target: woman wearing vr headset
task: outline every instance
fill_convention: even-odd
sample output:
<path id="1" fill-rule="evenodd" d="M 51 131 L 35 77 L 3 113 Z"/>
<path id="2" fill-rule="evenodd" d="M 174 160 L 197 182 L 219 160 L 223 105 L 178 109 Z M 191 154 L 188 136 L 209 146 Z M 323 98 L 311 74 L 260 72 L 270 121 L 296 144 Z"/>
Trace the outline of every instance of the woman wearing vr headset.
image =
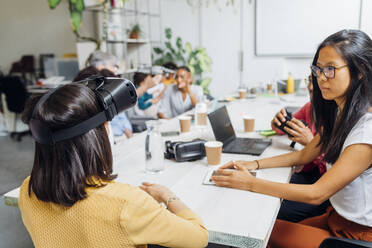
<path id="1" fill-rule="evenodd" d="M 34 163 L 30 178 L 26 178 L 20 189 L 19 204 L 23 221 L 36 247 L 144 247 L 148 244 L 156 244 L 168 247 L 206 247 L 208 240 L 208 232 L 202 225 L 201 219 L 186 206 L 169 190 L 163 186 L 155 184 L 144 183 L 140 188 L 121 183 L 115 182 L 112 168 L 113 160 L 109 140 L 105 126 L 108 122 L 102 123 L 82 134 L 66 139 L 60 137 L 60 133 L 72 129 L 98 116 L 102 111 L 97 94 L 83 84 L 74 83 L 63 86 L 41 98 L 33 98 L 28 105 L 22 119 L 29 124 L 36 141 Z M 162 207 L 159 203 L 164 203 L 168 209 Z"/>
<path id="2" fill-rule="evenodd" d="M 307 219 L 297 223 L 280 220 L 276 221 L 269 243 L 269 247 L 318 247 L 323 240 L 333 236 L 367 241 L 372 242 L 372 92 L 372 40 L 364 32 L 357 30 L 343 30 L 326 38 L 319 46 L 315 55 L 311 68 L 313 76 L 313 107 L 316 129 L 320 131 L 303 150 L 265 159 L 235 163 L 231 162 L 223 166 L 219 171 L 223 175 L 211 178 L 220 186 L 237 188 L 265 194 L 284 199 L 312 204 L 319 204 L 330 198 L 331 205 L 325 214 Z M 328 170 L 313 184 L 308 185 L 277 183 L 255 178 L 250 174 L 249 170 L 258 169 L 302 165 L 310 162 L 323 153 Z M 237 170 L 224 170 L 227 168 L 234 168 Z"/>

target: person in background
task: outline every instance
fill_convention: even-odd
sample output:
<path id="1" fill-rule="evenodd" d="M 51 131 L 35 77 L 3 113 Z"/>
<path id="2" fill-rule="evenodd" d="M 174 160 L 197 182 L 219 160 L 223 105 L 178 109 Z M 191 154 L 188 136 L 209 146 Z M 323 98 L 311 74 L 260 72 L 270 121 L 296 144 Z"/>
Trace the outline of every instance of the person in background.
<path id="1" fill-rule="evenodd" d="M 121 136 L 125 135 L 127 138 L 131 138 L 133 135 L 133 128 L 125 112 L 121 112 L 111 120 L 110 125 L 110 133 L 115 136 Z M 100 70 L 93 66 L 90 66 L 80 71 L 73 81 L 75 82 L 87 79 L 88 78 L 97 76 L 112 77 L 116 77 L 113 73 L 113 72 L 104 68 Z"/>
<path id="2" fill-rule="evenodd" d="M 111 124 L 112 131 L 114 136 L 121 136 L 125 135 L 128 139 L 129 138 L 133 137 L 133 129 L 132 125 L 127 116 L 125 112 L 121 112 L 111 120 L 110 124 Z"/>
<path id="3" fill-rule="evenodd" d="M 315 126 L 318 133 L 304 149 L 273 157 L 240 163 L 229 162 L 217 171 L 222 175 L 212 177 L 216 185 L 247 190 L 289 200 L 317 205 L 329 199 L 331 203 L 325 214 L 307 219 L 297 223 L 280 220 L 276 220 L 269 242 L 270 248 L 277 247 L 319 247 L 323 240 L 329 237 L 336 237 L 372 241 L 372 164 L 372 41 L 368 35 L 359 30 L 342 30 L 326 38 L 318 47 L 311 66 L 313 83 L 313 94 L 312 107 L 315 118 Z M 325 154 L 323 159 L 327 164 L 327 171 L 315 183 L 307 185 L 299 184 L 278 183 L 253 177 L 248 170 L 257 169 L 294 166 L 306 164 L 314 160 L 321 154 Z M 234 170 L 224 170 L 228 168 L 237 168 Z M 290 132 L 290 127 L 284 129 Z"/>
<path id="4" fill-rule="evenodd" d="M 145 248 L 148 244 L 152 244 L 170 247 L 199 248 L 207 246 L 208 240 L 208 232 L 203 225 L 202 220 L 193 212 L 172 192 L 165 186 L 143 182 L 140 188 L 114 181 L 117 176 L 113 174 L 113 156 L 107 133 L 107 122 L 78 136 L 49 145 L 45 145 L 35 142 L 35 155 L 31 176 L 26 178 L 21 186 L 18 205 L 21 212 L 23 222 L 31 237 L 35 247 L 52 247 L 56 248 L 69 247 L 108 247 Z M 60 87 L 45 100 L 37 105 L 40 97 L 32 98 L 28 104 L 22 118 L 28 124 L 31 118 L 47 124 L 52 131 L 64 129 L 79 124 L 100 112 L 101 108 L 93 91 L 83 84 L 72 83 Z M 166 208 L 160 204 L 165 204 Z"/>
<path id="5" fill-rule="evenodd" d="M 92 76 L 102 76 L 101 73 L 102 72 L 95 67 L 93 66 L 89 66 L 79 71 L 75 78 L 74 77 L 73 82 L 77 82 L 83 80 L 84 80 Z"/>
<path id="6" fill-rule="evenodd" d="M 307 87 L 310 95 L 310 102 L 306 103 L 300 110 L 293 114 L 293 118 L 290 122 L 291 126 L 290 133 L 292 135 L 289 139 L 302 145 L 305 146 L 310 143 L 316 133 L 314 123 L 311 112 L 312 111 L 311 107 L 313 87 L 311 74 L 308 78 L 308 83 Z M 319 205 L 307 204 L 307 203 L 285 200 L 284 199 L 277 217 L 279 219 L 295 222 L 301 221 L 307 218 L 320 215 L 324 213 L 330 204 L 328 200 Z M 326 164 L 323 160 L 323 155 L 320 155 L 313 161 L 303 166 L 298 166 L 289 183 L 300 184 L 314 184 L 326 171 Z M 283 135 L 284 133 L 275 126 L 277 125 L 281 126 L 281 121 L 285 122 L 285 116 L 288 114 L 284 108 L 279 112 L 278 112 L 271 122 L 271 126 L 278 134 Z M 307 122 L 307 127 L 302 121 Z"/>
<path id="7" fill-rule="evenodd" d="M 158 112 L 158 118 L 172 118 L 192 109 L 199 102 L 203 101 L 203 90 L 201 86 L 193 85 L 192 82 L 192 75 L 189 68 L 185 66 L 181 66 L 177 71 L 176 80 L 177 84 L 172 84 L 168 86 L 160 103 L 160 106 Z"/>
<path id="8" fill-rule="evenodd" d="M 103 69 L 105 69 L 109 70 L 116 75 L 118 71 L 119 67 L 119 62 L 117 58 L 114 55 L 104 52 L 98 50 L 94 52 L 89 56 L 88 61 L 88 66 L 92 66 L 96 67 L 99 71 Z"/>
<path id="9" fill-rule="evenodd" d="M 139 109 L 143 110 L 147 109 L 153 105 L 158 103 L 161 99 L 164 93 L 165 89 L 165 87 L 155 98 L 153 94 L 146 92 L 143 95 L 138 98 L 138 105 Z M 152 80 L 156 80 L 150 74 L 146 74 L 141 72 L 136 72 L 133 77 L 133 82 L 136 87 L 137 88 L 141 87 L 142 84 L 151 84 L 146 81 Z"/>
<path id="10" fill-rule="evenodd" d="M 89 56 L 88 61 L 88 65 L 96 67 L 100 72 L 102 69 L 106 69 L 110 71 L 116 75 L 118 71 L 119 67 L 118 59 L 113 55 L 105 52 L 99 51 L 95 51 Z M 157 85 L 159 82 L 155 80 L 156 81 L 147 81 L 147 82 L 136 89 L 137 95 L 139 97 L 143 95 L 147 90 Z"/>
<path id="11" fill-rule="evenodd" d="M 169 74 L 168 74 L 166 78 L 165 78 L 163 82 L 165 86 L 172 84 L 176 84 L 176 82 L 175 75 L 171 73 Z M 172 62 L 168 62 L 168 63 L 163 64 L 163 68 L 164 67 L 171 70 L 177 71 L 178 68 L 176 64 Z"/>

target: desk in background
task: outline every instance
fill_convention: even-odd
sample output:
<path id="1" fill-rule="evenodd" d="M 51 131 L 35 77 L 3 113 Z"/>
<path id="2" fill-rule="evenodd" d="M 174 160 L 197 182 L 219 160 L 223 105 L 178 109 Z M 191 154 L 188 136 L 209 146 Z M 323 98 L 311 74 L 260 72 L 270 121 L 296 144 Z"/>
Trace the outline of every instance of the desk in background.
<path id="1" fill-rule="evenodd" d="M 269 238 L 279 210 L 281 202 L 278 198 L 246 191 L 219 187 L 202 184 L 205 175 L 212 166 L 207 166 L 206 158 L 198 161 L 181 163 L 177 163 L 171 160 L 165 160 L 165 169 L 161 174 L 152 175 L 144 172 L 145 158 L 144 146 L 146 133 L 142 132 L 129 140 L 124 140 L 113 147 L 114 167 L 114 173 L 119 174 L 116 181 L 139 186 L 143 181 L 158 183 L 168 186 L 194 211 L 203 219 L 205 225 L 209 232 L 209 242 L 236 247 L 266 247 Z M 307 101 L 307 97 L 295 98 L 296 102 L 280 102 L 267 98 L 252 99 L 232 102 L 226 105 L 237 136 L 244 137 L 257 137 L 258 133 L 244 133 L 242 116 L 247 113 L 256 118 L 255 123 L 256 129 L 270 129 L 270 121 L 278 110 L 288 105 L 303 106 Z M 259 158 L 269 157 L 291 151 L 289 139 L 285 136 L 275 136 L 272 143 Z M 257 176 L 264 179 L 284 183 L 289 181 L 291 174 L 291 168 L 283 168 L 263 169 L 258 172 Z M 176 137 L 171 137 L 170 140 L 191 140 L 197 137 L 209 140 L 215 140 L 210 125 L 204 131 L 198 131 L 193 126 L 191 132 L 182 134 Z M 231 160 L 252 160 L 258 158 L 255 156 L 222 153 L 222 164 Z M 178 119 L 162 120 L 161 131 L 179 130 Z M 18 200 L 19 188 L 4 195 L 5 204 L 16 206 Z"/>

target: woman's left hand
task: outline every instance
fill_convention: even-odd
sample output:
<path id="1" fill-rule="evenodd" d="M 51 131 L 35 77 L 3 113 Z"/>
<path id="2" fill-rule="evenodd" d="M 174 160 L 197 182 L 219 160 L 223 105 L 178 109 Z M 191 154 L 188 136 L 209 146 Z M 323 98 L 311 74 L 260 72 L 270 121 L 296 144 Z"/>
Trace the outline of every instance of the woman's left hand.
<path id="1" fill-rule="evenodd" d="M 303 123 L 301 121 L 294 118 L 293 119 L 289 121 L 286 124 L 291 128 L 285 127 L 284 128 L 287 132 L 293 136 L 293 137 L 290 138 L 292 141 L 297 142 L 304 146 L 305 146 L 309 143 L 310 143 L 313 138 L 313 135 L 310 129 Z"/>
<path id="2" fill-rule="evenodd" d="M 246 167 L 238 163 L 234 163 L 235 170 L 229 169 L 219 169 L 218 172 L 221 175 L 213 176 L 212 175 L 212 179 L 216 184 L 217 186 L 233 188 L 245 190 L 251 190 L 251 185 L 252 185 L 255 178 L 248 170 Z"/>
<path id="3" fill-rule="evenodd" d="M 171 191 L 166 187 L 162 185 L 149 183 L 147 182 L 143 182 L 141 186 L 139 187 L 153 197 L 154 199 L 160 203 L 162 203 L 160 202 L 166 203 L 167 199 L 168 199 L 171 197 L 175 197 L 174 193 Z"/>

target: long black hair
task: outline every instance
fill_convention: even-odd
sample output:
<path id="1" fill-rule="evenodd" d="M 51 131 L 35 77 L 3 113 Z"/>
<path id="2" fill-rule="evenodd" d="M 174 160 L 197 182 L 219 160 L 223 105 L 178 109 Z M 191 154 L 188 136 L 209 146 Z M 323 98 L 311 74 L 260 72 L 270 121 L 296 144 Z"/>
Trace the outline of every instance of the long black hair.
<path id="1" fill-rule="evenodd" d="M 332 100 L 327 100 L 323 99 L 316 76 L 312 75 L 313 85 L 313 108 L 315 119 L 316 130 L 320 131 L 320 143 L 322 150 L 325 154 L 324 161 L 331 163 L 335 163 L 339 156 L 345 140 L 352 129 L 359 120 L 368 110 L 371 105 L 372 101 L 372 41 L 368 35 L 361 31 L 357 30 L 342 30 L 328 37 L 319 45 L 312 64 L 316 66 L 319 55 L 319 51 L 326 46 L 330 46 L 334 48 L 347 64 L 350 74 L 350 84 L 347 90 L 344 108 L 339 112 L 337 104 Z"/>
<path id="2" fill-rule="evenodd" d="M 33 168 L 31 174 L 29 186 L 29 196 L 33 192 L 40 201 L 51 202 L 67 206 L 71 206 L 78 201 L 87 197 L 86 191 L 86 187 L 99 187 L 104 185 L 106 181 L 112 180 L 116 177 L 113 173 L 112 164 L 112 154 L 109 140 L 105 126 L 103 124 L 98 127 L 93 129 L 82 135 L 66 140 L 58 142 L 53 145 L 46 145 L 35 142 L 35 152 Z M 43 121 L 54 131 L 71 127 L 86 120 L 101 111 L 97 100 L 93 91 L 86 86 L 79 84 L 68 84 L 55 91 L 44 103 L 38 106 L 33 116 L 34 108 L 40 97 L 32 98 L 26 108 L 23 114 L 23 121 L 28 123 L 31 117 Z"/>

